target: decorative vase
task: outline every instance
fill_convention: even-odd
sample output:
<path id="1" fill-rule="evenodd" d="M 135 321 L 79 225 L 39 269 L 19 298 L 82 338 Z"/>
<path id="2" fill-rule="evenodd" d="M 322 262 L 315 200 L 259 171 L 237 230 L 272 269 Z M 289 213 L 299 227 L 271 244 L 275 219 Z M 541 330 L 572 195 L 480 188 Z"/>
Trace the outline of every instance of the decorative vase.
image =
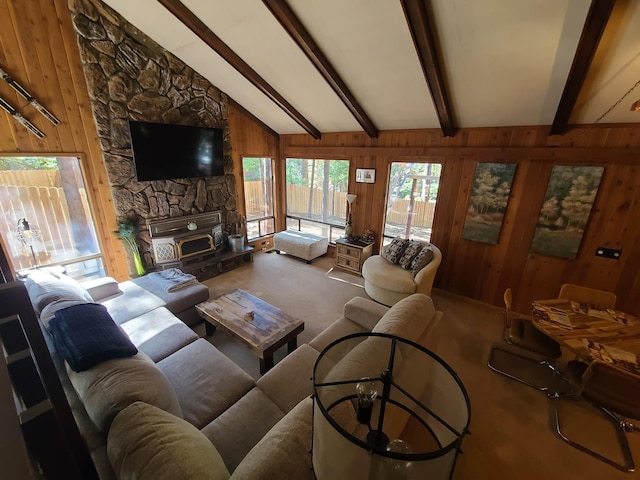
<path id="1" fill-rule="evenodd" d="M 351 223 L 347 223 L 345 229 L 345 235 L 347 238 L 351 238 L 353 233 L 353 228 Z"/>
<path id="2" fill-rule="evenodd" d="M 146 271 L 144 266 L 142 260 L 141 256 L 139 252 L 136 247 L 136 250 L 132 252 L 133 257 L 137 276 L 142 276 L 146 274 Z"/>

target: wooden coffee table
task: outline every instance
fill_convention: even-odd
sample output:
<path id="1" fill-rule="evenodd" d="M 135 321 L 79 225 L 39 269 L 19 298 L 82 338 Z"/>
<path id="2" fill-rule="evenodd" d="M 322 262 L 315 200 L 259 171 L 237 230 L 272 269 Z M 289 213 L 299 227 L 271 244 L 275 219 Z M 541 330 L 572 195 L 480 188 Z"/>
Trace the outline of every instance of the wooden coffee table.
<path id="1" fill-rule="evenodd" d="M 298 319 L 293 318 L 276 307 L 240 289 L 236 289 L 213 299 L 196 305 L 196 309 L 205 321 L 206 334 L 211 335 L 219 327 L 248 346 L 260 358 L 260 373 L 263 374 L 274 366 L 273 353 L 287 343 L 289 354 L 297 348 L 297 337 L 304 329 L 304 322 Z"/>

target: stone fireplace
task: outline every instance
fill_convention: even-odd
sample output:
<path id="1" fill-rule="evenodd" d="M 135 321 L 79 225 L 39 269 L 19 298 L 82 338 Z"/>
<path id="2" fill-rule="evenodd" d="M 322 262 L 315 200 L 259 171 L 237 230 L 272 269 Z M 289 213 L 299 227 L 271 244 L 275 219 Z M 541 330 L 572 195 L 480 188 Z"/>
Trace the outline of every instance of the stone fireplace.
<path id="1" fill-rule="evenodd" d="M 118 222 L 126 219 L 138 225 L 173 225 L 175 242 L 172 247 L 167 245 L 165 255 L 169 255 L 172 248 L 178 261 L 188 255 L 195 257 L 199 249 L 216 248 L 216 234 L 212 231 L 202 233 L 204 228 L 198 219 L 198 230 L 191 232 L 186 229 L 187 218 L 215 213 L 219 239 L 225 226 L 235 224 L 238 218 L 227 114 L 228 97 L 206 79 L 139 31 L 103 2 L 96 0 L 84 0 L 70 4 L 92 107 Z M 136 178 L 128 124 L 129 120 L 224 128 L 224 176 L 194 179 L 171 179 L 139 183 Z M 149 230 L 141 229 L 137 241 L 146 268 L 158 264 L 153 243 L 154 234 Z M 130 274 L 135 271 L 130 261 Z"/>

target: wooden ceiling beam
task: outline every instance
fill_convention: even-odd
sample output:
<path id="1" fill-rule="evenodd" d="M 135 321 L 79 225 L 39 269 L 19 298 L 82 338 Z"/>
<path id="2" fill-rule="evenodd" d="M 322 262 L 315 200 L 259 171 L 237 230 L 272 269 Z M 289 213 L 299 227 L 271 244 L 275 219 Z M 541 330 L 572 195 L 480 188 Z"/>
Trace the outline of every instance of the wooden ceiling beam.
<path id="1" fill-rule="evenodd" d="M 596 51 L 615 4 L 616 0 L 592 0 L 566 83 L 554 119 L 550 132 L 551 135 L 561 135 L 566 131 L 570 117 L 582 87 L 584 83 Z"/>
<path id="2" fill-rule="evenodd" d="M 447 94 L 443 71 L 439 61 L 432 23 L 427 10 L 426 0 L 401 0 L 405 15 L 431 96 L 433 100 L 444 137 L 454 136 L 457 129 L 455 125 L 453 113 Z"/>
<path id="3" fill-rule="evenodd" d="M 285 0 L 262 0 L 273 15 L 310 60 L 365 131 L 372 138 L 378 137 L 379 131 L 360 105 L 345 83 L 296 15 Z"/>
<path id="4" fill-rule="evenodd" d="M 157 0 L 162 5 L 242 75 L 265 95 L 269 98 L 307 132 L 315 138 L 320 140 L 321 132 L 316 128 L 282 96 L 212 31 L 192 12 L 178 0 Z"/>

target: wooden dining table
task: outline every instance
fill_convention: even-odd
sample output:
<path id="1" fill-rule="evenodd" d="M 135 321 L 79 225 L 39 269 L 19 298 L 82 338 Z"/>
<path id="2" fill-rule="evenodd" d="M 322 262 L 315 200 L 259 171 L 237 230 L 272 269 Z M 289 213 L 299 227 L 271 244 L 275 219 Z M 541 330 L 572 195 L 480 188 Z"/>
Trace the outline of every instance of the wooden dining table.
<path id="1" fill-rule="evenodd" d="M 640 375 L 640 321 L 635 316 L 621 311 L 610 309 L 602 310 L 587 304 L 565 299 L 535 300 L 532 305 L 532 316 L 534 326 L 550 337 L 574 351 L 578 357 L 607 362 Z"/>

